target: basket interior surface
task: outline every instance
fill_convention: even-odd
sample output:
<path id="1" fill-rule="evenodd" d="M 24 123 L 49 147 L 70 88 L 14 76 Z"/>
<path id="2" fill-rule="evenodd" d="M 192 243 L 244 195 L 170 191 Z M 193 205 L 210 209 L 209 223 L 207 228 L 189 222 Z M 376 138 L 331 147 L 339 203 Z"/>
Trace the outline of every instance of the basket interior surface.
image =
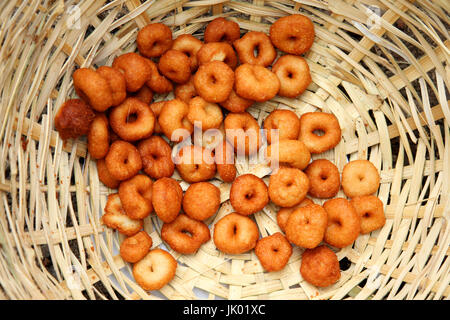
<path id="1" fill-rule="evenodd" d="M 0 94 L 1 142 L 0 151 L 0 299 L 356 299 L 448 299 L 450 295 L 450 248 L 450 111 L 448 105 L 450 74 L 449 2 L 444 0 L 297 0 L 266 1 L 182 0 L 66 1 L 1 1 Z M 108 194 L 113 192 L 99 182 L 95 162 L 88 156 L 85 138 L 63 143 L 55 130 L 53 120 L 55 113 L 67 98 L 76 97 L 71 76 L 76 68 L 110 65 L 115 57 L 126 52 L 137 51 L 135 41 L 138 30 L 151 22 L 162 22 L 172 28 L 174 37 L 188 32 L 202 40 L 205 25 L 215 17 L 222 16 L 237 22 L 243 31 L 267 31 L 276 18 L 295 13 L 305 14 L 315 23 L 316 41 L 306 56 L 313 80 L 307 91 L 296 99 L 277 97 L 265 103 L 257 103 L 248 110 L 261 124 L 271 111 L 278 108 L 289 109 L 300 115 L 306 112 L 321 111 L 336 114 L 342 129 L 342 140 L 336 148 L 312 158 L 328 158 L 341 170 L 347 161 L 367 158 L 378 168 L 382 182 L 377 195 L 383 202 L 387 220 L 383 228 L 366 235 L 360 235 L 353 245 L 336 251 L 341 267 L 341 279 L 328 288 L 317 288 L 304 281 L 299 272 L 302 249 L 295 247 L 288 264 L 281 272 L 265 273 L 254 252 L 234 256 L 220 253 L 210 240 L 194 255 L 180 255 L 164 246 L 160 237 L 161 223 L 154 214 L 145 219 L 145 229 L 153 238 L 153 247 L 160 246 L 171 252 L 178 262 L 176 277 L 159 292 L 145 292 L 131 277 L 131 266 L 121 259 L 118 249 L 123 237 L 100 222 Z M 254 216 L 262 237 L 278 232 L 275 205 L 269 205 Z M 228 200 L 230 185 L 217 179 L 213 182 L 220 188 L 222 204 L 217 214 L 207 221 L 211 225 L 233 210 Z M 244 162 L 237 164 L 238 174 L 252 173 L 267 180 L 269 172 L 266 166 Z M 170 99 L 170 96 L 156 96 L 156 100 Z M 180 182 L 185 191 L 189 184 Z"/>

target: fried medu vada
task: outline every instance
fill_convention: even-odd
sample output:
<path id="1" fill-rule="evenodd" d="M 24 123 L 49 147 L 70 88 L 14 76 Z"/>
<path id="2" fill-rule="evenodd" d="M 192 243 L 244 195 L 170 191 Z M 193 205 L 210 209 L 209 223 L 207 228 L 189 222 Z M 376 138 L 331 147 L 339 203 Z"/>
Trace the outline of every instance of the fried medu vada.
<path id="1" fill-rule="evenodd" d="M 152 188 L 153 182 L 148 176 L 141 174 L 137 174 L 137 175 L 127 180 L 121 182 L 118 189 L 118 193 L 125 213 L 132 219 L 143 219 L 150 215 L 153 210 L 152 201 Z"/>
<path id="2" fill-rule="evenodd" d="M 164 177 L 159 179 L 154 182 L 153 187 L 152 202 L 154 210 L 158 217 L 164 222 L 169 223 L 175 220 L 179 213 L 181 209 L 183 193 L 182 189 L 177 180 L 170 178 Z"/>
<path id="3" fill-rule="evenodd" d="M 278 130 L 278 141 L 283 140 L 295 140 L 298 138 L 300 130 L 300 122 L 299 118 L 293 111 L 284 109 L 278 109 L 271 112 L 264 121 L 263 128 L 265 132 L 268 144 L 272 143 L 272 130 Z"/>
<path id="4" fill-rule="evenodd" d="M 146 256 L 150 249 L 153 243 L 151 238 L 145 231 L 141 231 L 134 235 L 135 236 L 128 237 L 124 240 L 120 246 L 120 254 L 122 259 L 130 263 L 135 263 L 139 261 Z"/>
<path id="5" fill-rule="evenodd" d="M 194 72 L 198 66 L 197 53 L 203 44 L 200 40 L 190 34 L 182 34 L 176 38 L 173 42 L 171 49 L 177 50 L 182 52 L 188 56 L 190 62 L 190 66 L 191 72 Z"/>
<path id="6" fill-rule="evenodd" d="M 238 62 L 236 54 L 231 45 L 225 42 L 212 42 L 201 45 L 202 46 L 197 53 L 197 58 L 199 66 L 200 65 L 213 61 L 219 61 L 223 62 L 229 66 L 233 71 L 236 67 Z"/>
<path id="7" fill-rule="evenodd" d="M 200 65 L 194 76 L 194 86 L 199 96 L 209 102 L 218 103 L 225 101 L 232 91 L 234 82 L 234 74 L 232 69 L 226 64 L 220 61 L 213 61 Z"/>
<path id="8" fill-rule="evenodd" d="M 359 196 L 352 198 L 350 202 L 361 217 L 361 226 L 360 233 L 366 234 L 383 227 L 385 223 L 386 219 L 383 207 L 383 203 L 378 197 L 371 195 L 365 196 Z"/>
<path id="9" fill-rule="evenodd" d="M 280 81 L 280 88 L 278 95 L 290 98 L 294 98 L 301 94 L 305 91 L 312 81 L 309 67 L 305 59 L 302 57 L 291 55 L 285 55 L 280 57 L 272 67 L 272 71 L 276 74 Z"/>
<path id="10" fill-rule="evenodd" d="M 256 31 L 251 31 L 246 33 L 243 37 L 233 42 L 233 46 L 234 46 L 237 52 L 239 59 L 241 63 L 246 63 L 254 65 L 260 65 L 264 67 L 270 66 L 275 59 L 277 55 L 275 48 L 274 48 L 268 35 L 262 32 Z"/>
<path id="11" fill-rule="evenodd" d="M 147 82 L 150 77 L 152 73 L 151 67 L 147 59 L 134 52 L 130 52 L 121 55 L 115 58 L 112 64 L 112 67 L 120 71 L 124 75 L 126 83 L 126 88 L 128 92 L 136 92 Z"/>
<path id="12" fill-rule="evenodd" d="M 300 133 L 299 138 L 307 147 L 311 153 L 322 153 L 335 147 L 341 141 L 341 129 L 337 119 L 333 114 L 321 112 L 309 112 L 304 114 L 300 118 Z M 323 135 L 318 135 L 319 132 L 323 132 Z"/>
<path id="13" fill-rule="evenodd" d="M 144 56 L 150 58 L 159 57 L 172 47 L 172 33 L 171 29 L 167 26 L 161 23 L 151 23 L 146 26 L 139 31 L 137 35 L 136 41 L 139 52 Z"/>
<path id="14" fill-rule="evenodd" d="M 279 232 L 275 233 L 275 234 L 259 239 L 255 247 L 255 253 L 264 269 L 270 272 L 282 270 L 286 265 L 289 259 L 292 254 L 292 247 L 288 240 Z"/>
<path id="15" fill-rule="evenodd" d="M 268 190 L 270 200 L 277 205 L 283 207 L 292 207 L 297 205 L 306 197 L 310 184 L 309 180 L 306 174 L 299 169 L 295 168 L 281 167 L 270 175 Z"/>
<path id="16" fill-rule="evenodd" d="M 145 290 L 158 290 L 162 288 L 174 278 L 177 266 L 177 262 L 169 252 L 157 248 L 152 250 L 142 259 L 133 265 L 133 271 L 132 269 L 133 276 L 137 283 Z"/>
<path id="17" fill-rule="evenodd" d="M 55 128 L 58 132 L 61 139 L 66 140 L 70 138 L 77 138 L 80 136 L 85 135 L 89 132 L 90 124 L 95 119 L 95 114 L 92 110 L 87 103 L 80 99 L 69 99 L 59 108 L 57 112 L 54 120 Z"/>
<path id="18" fill-rule="evenodd" d="M 187 119 L 193 124 L 197 127 L 201 126 L 201 130 L 204 131 L 211 129 L 215 129 L 219 128 L 223 120 L 223 116 L 221 108 L 217 104 L 208 102 L 201 97 L 198 96 L 193 98 L 189 102 L 189 110 L 187 115 Z"/>
<path id="19" fill-rule="evenodd" d="M 214 157 L 211 151 L 203 147 L 195 145 L 188 145 L 181 148 L 177 153 L 174 159 L 177 170 L 182 178 L 188 183 L 192 183 L 210 180 L 215 176 L 216 168 Z"/>
<path id="20" fill-rule="evenodd" d="M 142 167 L 142 162 L 138 151 L 135 146 L 125 141 L 117 140 L 111 144 L 108 153 L 105 158 L 107 168 L 112 177 L 117 180 L 126 180 L 136 175 Z"/>
<path id="21" fill-rule="evenodd" d="M 191 70 L 189 57 L 181 51 L 170 49 L 162 55 L 159 60 L 158 67 L 159 71 L 166 77 L 176 83 L 182 84 L 187 82 L 191 76 Z"/>
<path id="22" fill-rule="evenodd" d="M 225 19 L 226 18 L 219 17 L 211 21 L 206 27 L 204 34 L 204 39 L 205 43 L 214 42 L 218 42 L 225 41 L 231 44 L 236 40 L 240 38 L 240 27 L 236 22 Z"/>
<path id="23" fill-rule="evenodd" d="M 230 191 L 230 203 L 236 212 L 242 215 L 250 215 L 263 209 L 268 204 L 269 200 L 268 188 L 262 179 L 252 174 L 245 174 L 237 177 L 232 184 Z"/>
<path id="24" fill-rule="evenodd" d="M 308 249 L 303 252 L 302 257 L 300 272 L 304 280 L 313 285 L 319 287 L 327 287 L 337 282 L 340 278 L 340 266 L 336 254 L 329 248 L 325 245 L 323 245 L 312 249 Z"/>
<path id="25" fill-rule="evenodd" d="M 281 208 L 280 209 L 277 214 L 277 223 L 280 228 L 283 232 L 285 232 L 285 228 L 287 223 L 287 221 L 292 212 L 294 212 L 297 208 L 304 207 L 311 204 L 315 204 L 314 203 L 311 199 L 307 198 L 303 200 L 297 205 L 293 207 L 289 207 Z"/>
<path id="26" fill-rule="evenodd" d="M 277 162 L 279 166 L 285 165 L 300 169 L 301 170 L 305 169 L 309 163 L 311 158 L 311 155 L 308 149 L 302 141 L 296 140 L 282 140 L 277 143 L 273 143 L 267 147 L 267 157 L 273 167 Z"/>
<path id="27" fill-rule="evenodd" d="M 189 106 L 181 100 L 177 99 L 165 101 L 158 119 L 159 124 L 164 135 L 172 141 L 176 142 L 180 142 L 192 134 L 194 128 L 192 123 L 187 119 L 187 115 L 189 111 Z"/>
<path id="28" fill-rule="evenodd" d="M 309 194 L 314 197 L 319 198 L 333 198 L 338 192 L 340 188 L 340 174 L 337 167 L 333 163 L 326 159 L 317 159 L 312 161 L 304 171 L 308 177 L 310 184 Z"/>
<path id="29" fill-rule="evenodd" d="M 98 159 L 96 164 L 97 166 L 97 171 L 99 180 L 106 186 L 109 188 L 114 189 L 118 188 L 120 181 L 112 177 L 106 166 L 106 162 L 105 159 Z"/>
<path id="30" fill-rule="evenodd" d="M 241 64 L 235 71 L 235 89 L 237 94 L 243 98 L 259 102 L 264 102 L 275 97 L 279 90 L 280 86 L 280 81 L 274 73 L 265 67 L 259 65 Z"/>
<path id="31" fill-rule="evenodd" d="M 157 179 L 164 177 L 171 177 L 174 171 L 175 167 L 172 158 L 172 150 L 170 146 L 164 139 L 159 136 L 151 136 L 150 138 L 140 141 L 137 147 L 142 160 L 143 167 L 143 171 L 152 178 Z"/>
<path id="32" fill-rule="evenodd" d="M 105 212 L 102 216 L 102 223 L 110 228 L 115 229 L 119 232 L 125 235 L 129 236 L 133 236 L 141 230 L 143 226 L 143 220 L 135 220 L 130 218 L 125 212 L 122 206 L 118 193 L 113 194 L 109 194 L 107 202 L 105 206 L 104 211 Z"/>
<path id="33" fill-rule="evenodd" d="M 226 139 L 231 143 L 238 155 L 244 155 L 254 154 L 258 151 L 262 144 L 262 141 L 259 124 L 253 116 L 247 112 L 240 113 L 230 113 L 225 117 L 224 126 L 226 133 Z"/>
<path id="34" fill-rule="evenodd" d="M 183 197 L 182 206 L 184 211 L 190 218 L 201 221 L 208 219 L 216 213 L 220 206 L 221 201 L 220 194 L 220 189 L 211 183 L 207 182 L 199 182 L 191 184 L 185 192 Z"/>
<path id="35" fill-rule="evenodd" d="M 363 196 L 372 194 L 376 192 L 380 184 L 380 176 L 377 168 L 370 161 L 366 160 L 355 160 L 347 163 L 344 167 L 342 173 L 342 187 L 344 192 L 347 197 L 352 198 L 358 196 Z"/>

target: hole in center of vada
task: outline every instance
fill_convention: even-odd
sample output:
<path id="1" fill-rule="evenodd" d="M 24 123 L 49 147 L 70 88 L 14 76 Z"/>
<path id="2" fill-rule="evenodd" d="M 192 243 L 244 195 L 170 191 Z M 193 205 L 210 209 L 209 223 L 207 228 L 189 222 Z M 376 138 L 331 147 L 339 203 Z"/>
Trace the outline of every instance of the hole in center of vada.
<path id="1" fill-rule="evenodd" d="M 312 133 L 317 136 L 323 136 L 325 133 L 323 130 L 319 129 L 314 129 Z"/>
<path id="2" fill-rule="evenodd" d="M 327 181 L 327 176 L 326 175 L 322 175 L 320 176 L 321 180 L 325 181 L 326 179 Z"/>
<path id="3" fill-rule="evenodd" d="M 245 195 L 245 199 L 249 200 L 252 199 L 253 195 L 254 194 L 250 192 L 246 194 Z"/>
<path id="4" fill-rule="evenodd" d="M 365 212 L 367 213 L 364 213 L 363 217 L 365 218 L 369 218 L 370 217 L 370 213 L 369 212 Z"/>
<path id="5" fill-rule="evenodd" d="M 136 121 L 137 119 L 138 118 L 136 113 L 131 113 L 127 115 L 127 117 L 126 122 L 128 123 L 132 123 Z"/>
<path id="6" fill-rule="evenodd" d="M 182 228 L 181 232 L 186 235 L 190 237 L 194 236 L 193 235 L 189 230 L 183 229 Z"/>
<path id="7" fill-rule="evenodd" d="M 212 76 L 211 74 L 210 79 L 213 84 L 216 84 L 217 80 L 217 79 L 213 74 Z"/>
<path id="8" fill-rule="evenodd" d="M 253 49 L 253 54 L 255 58 L 259 56 L 260 48 L 259 44 L 256 44 Z"/>

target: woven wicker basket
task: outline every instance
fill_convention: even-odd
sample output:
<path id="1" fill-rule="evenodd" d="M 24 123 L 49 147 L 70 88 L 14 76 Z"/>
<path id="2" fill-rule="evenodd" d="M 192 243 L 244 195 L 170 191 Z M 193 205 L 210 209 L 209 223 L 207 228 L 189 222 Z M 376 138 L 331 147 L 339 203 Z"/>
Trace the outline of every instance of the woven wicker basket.
<path id="1" fill-rule="evenodd" d="M 450 72 L 449 2 L 445 0 L 282 0 L 278 1 L 162 0 L 141 2 L 137 0 L 69 2 L 45 0 L 36 1 L 1 1 L 0 96 L 1 137 L 0 188 L 0 299 L 140 299 L 196 299 L 448 299 L 450 295 L 449 251 L 450 235 L 450 114 L 448 103 Z M 341 279 L 334 285 L 320 290 L 303 281 L 299 271 L 302 250 L 296 247 L 287 266 L 281 272 L 265 273 L 253 252 L 233 257 L 219 253 L 211 240 L 194 255 L 181 255 L 171 252 L 179 263 L 175 278 L 159 292 L 145 292 L 134 281 L 128 264 L 121 259 L 117 249 L 124 238 L 99 223 L 109 190 L 99 182 L 95 163 L 87 156 L 85 139 L 62 143 L 53 127 L 54 113 L 68 97 L 75 97 L 70 75 L 76 67 L 110 65 L 116 55 L 136 50 L 135 38 L 138 30 L 150 22 L 163 22 L 172 28 L 175 37 L 186 32 L 202 38 L 205 25 L 215 17 L 223 16 L 239 23 L 242 31 L 253 30 L 267 32 L 271 23 L 281 16 L 298 12 L 307 15 L 316 24 L 316 42 L 306 57 L 311 69 L 313 82 L 306 92 L 297 99 L 276 98 L 266 103 L 254 105 L 249 111 L 261 122 L 274 108 L 289 108 L 298 114 L 319 109 L 336 115 L 343 129 L 343 141 L 333 150 L 319 156 L 333 161 L 341 171 L 347 160 L 370 159 L 380 171 L 382 180 L 378 195 L 385 205 L 387 221 L 382 229 L 359 237 L 354 244 L 337 252 L 342 271 Z M 276 208 L 269 206 L 254 215 L 262 236 L 279 231 L 276 221 Z M 162 245 L 159 222 L 153 215 L 145 220 L 145 228 L 153 239 L 154 247 Z M 229 185 L 221 184 L 222 206 L 212 223 L 232 210 L 228 201 Z M 242 164 L 238 166 L 239 174 L 250 172 L 262 177 L 268 173 L 264 168 Z"/>

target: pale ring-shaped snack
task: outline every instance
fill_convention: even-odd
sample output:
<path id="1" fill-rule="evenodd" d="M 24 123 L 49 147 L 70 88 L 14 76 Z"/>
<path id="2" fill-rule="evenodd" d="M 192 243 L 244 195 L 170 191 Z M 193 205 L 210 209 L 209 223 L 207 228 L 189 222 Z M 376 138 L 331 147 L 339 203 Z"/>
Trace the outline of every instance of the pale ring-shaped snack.
<path id="1" fill-rule="evenodd" d="M 218 210 L 220 206 L 221 201 L 220 194 L 220 189 L 211 183 L 207 182 L 199 182 L 191 184 L 185 192 L 182 202 L 182 206 L 184 211 L 190 218 L 201 221 L 205 220 L 209 218 L 215 214 Z"/>
<path id="2" fill-rule="evenodd" d="M 162 288 L 174 278 L 177 266 L 177 261 L 173 258 L 171 254 L 166 251 L 157 248 L 152 250 L 142 259 L 133 265 L 133 276 L 137 283 L 145 290 L 158 290 Z"/>
<path id="3" fill-rule="evenodd" d="M 218 103 L 225 101 L 232 91 L 234 82 L 234 74 L 232 69 L 226 64 L 220 61 L 213 61 L 200 65 L 194 76 L 194 86 L 199 96 L 209 102 Z"/>
<path id="4" fill-rule="evenodd" d="M 280 81 L 274 73 L 265 67 L 259 65 L 241 64 L 235 71 L 235 90 L 237 94 L 243 98 L 259 102 L 265 102 L 275 97 L 279 90 L 280 86 Z"/>
<path id="5" fill-rule="evenodd" d="M 282 140 L 277 143 L 273 143 L 267 147 L 267 157 L 271 164 L 271 166 L 275 166 L 277 162 L 279 166 L 283 165 L 287 165 L 302 170 L 306 168 L 310 161 L 311 155 L 308 149 L 302 141 L 296 140 Z"/>
<path id="6" fill-rule="evenodd" d="M 90 125 L 95 117 L 95 113 L 87 103 L 80 99 L 69 99 L 63 103 L 63 104 L 58 110 L 54 120 L 55 128 L 58 132 L 59 136 L 62 140 L 66 140 L 70 138 L 77 138 L 83 135 L 88 134 Z"/>
<path id="7" fill-rule="evenodd" d="M 378 189 L 380 184 L 380 177 L 379 173 L 377 169 L 370 161 L 366 160 L 355 160 L 347 163 L 344 167 L 342 173 L 342 187 L 344 192 L 347 197 L 351 198 L 359 196 L 363 196 L 368 195 L 375 193 Z"/>
<path id="8" fill-rule="evenodd" d="M 242 215 L 250 215 L 263 209 L 268 204 L 269 200 L 268 188 L 262 179 L 252 174 L 245 174 L 237 177 L 232 184 L 230 191 L 230 203 L 236 212 Z"/>
<path id="9" fill-rule="evenodd" d="M 172 47 L 172 33 L 171 29 L 167 26 L 161 23 L 153 23 L 147 25 L 138 32 L 136 39 L 137 46 L 140 53 L 144 56 L 150 58 L 159 57 Z"/>
<path id="10" fill-rule="evenodd" d="M 169 223 L 175 220 L 180 212 L 182 203 L 183 192 L 180 185 L 176 180 L 171 178 L 163 177 L 154 182 L 153 187 L 152 202 L 154 210 L 158 217 L 164 222 Z"/>
<path id="11" fill-rule="evenodd" d="M 215 176 L 216 168 L 214 157 L 211 151 L 203 147 L 196 145 L 187 145 L 178 150 L 174 160 L 177 170 L 182 178 L 189 183 L 193 183 L 210 180 Z"/>
<path id="12" fill-rule="evenodd" d="M 299 169 L 286 167 L 280 167 L 270 175 L 268 190 L 270 200 L 277 205 L 281 207 L 292 207 L 297 205 L 306 197 L 310 184 L 309 180 L 306 174 Z"/>
<path id="13" fill-rule="evenodd" d="M 134 235 L 135 236 L 128 237 L 121 243 L 120 248 L 120 254 L 123 260 L 130 263 L 135 263 L 141 260 L 149 251 L 153 243 L 152 239 L 145 231 L 141 231 Z"/>
<path id="14" fill-rule="evenodd" d="M 303 114 L 300 118 L 300 133 L 299 138 L 307 147 L 311 153 L 322 153 L 335 147 L 341 141 L 341 129 L 338 120 L 333 114 L 321 112 L 310 112 Z M 321 131 L 325 134 L 321 135 L 315 133 Z"/>
<path id="15" fill-rule="evenodd" d="M 285 228 L 287 223 L 287 221 L 292 212 L 301 207 L 305 207 L 306 206 L 314 203 L 311 199 L 307 198 L 303 200 L 297 205 L 293 207 L 288 207 L 280 208 L 280 209 L 277 214 L 277 223 L 280 228 L 283 232 L 285 232 Z"/>
<path id="16" fill-rule="evenodd" d="M 165 102 L 161 110 L 158 120 L 162 131 L 166 137 L 175 142 L 180 142 L 192 134 L 194 128 L 192 123 L 187 119 L 187 115 L 189 111 L 189 106 L 184 102 L 178 99 L 174 99 Z"/>
<path id="17" fill-rule="evenodd" d="M 129 217 L 133 219 L 143 219 L 150 215 L 153 210 L 152 201 L 152 188 L 153 182 L 148 176 L 141 174 L 137 174 L 137 175 L 127 180 L 121 182 L 118 189 L 119 196 L 124 210 Z"/>
<path id="18" fill-rule="evenodd" d="M 275 234 L 259 239 L 255 247 L 255 253 L 264 269 L 270 272 L 282 270 L 286 265 L 289 259 L 292 254 L 292 247 L 288 240 L 279 232 L 275 233 Z"/>
<path id="19" fill-rule="evenodd" d="M 300 130 L 300 123 L 299 118 L 293 111 L 284 109 L 278 109 L 271 112 L 264 121 L 263 128 L 265 132 L 268 144 L 276 143 L 276 135 L 275 135 L 272 143 L 272 130 L 278 130 L 278 132 L 273 132 L 278 134 L 278 141 L 283 140 L 295 140 L 298 138 Z"/>
<path id="20" fill-rule="evenodd" d="M 317 159 L 312 161 L 305 170 L 305 172 L 309 179 L 310 183 L 310 188 L 308 192 L 312 196 L 318 198 L 333 198 L 338 192 L 340 188 L 340 174 L 337 167 L 333 163 L 326 159 Z"/>
<path id="21" fill-rule="evenodd" d="M 383 207 L 383 203 L 378 197 L 371 195 L 363 196 L 354 197 L 350 202 L 356 210 L 356 211 L 361 217 L 361 227 L 360 234 L 367 234 L 384 226 L 386 219 Z"/>
<path id="22" fill-rule="evenodd" d="M 161 239 L 167 243 L 174 251 L 184 254 L 192 254 L 197 252 L 201 245 L 210 240 L 210 231 L 207 225 L 201 221 L 193 219 L 184 214 L 179 214 L 175 220 L 169 223 L 164 223 L 161 229 Z"/>
<path id="23" fill-rule="evenodd" d="M 251 219 L 249 217 L 243 216 L 237 213 L 231 213 L 220 219 L 214 226 L 213 240 L 218 250 L 228 254 L 241 254 L 251 250 L 255 247 L 259 236 L 259 231 L 255 222 Z"/>
<path id="24" fill-rule="evenodd" d="M 204 34 L 204 39 L 205 43 L 212 42 L 218 42 L 225 41 L 231 44 L 236 40 L 240 38 L 240 28 L 238 24 L 234 21 L 228 20 L 222 17 L 218 17 L 211 21 L 206 27 Z"/>
<path id="25" fill-rule="evenodd" d="M 122 206 L 118 193 L 108 194 L 108 199 L 104 209 L 104 213 L 102 216 L 102 223 L 110 228 L 115 229 L 119 232 L 125 235 L 129 236 L 133 236 L 141 230 L 143 226 L 143 220 L 135 220 L 130 218 L 125 212 Z"/>
<path id="26" fill-rule="evenodd" d="M 298 208 L 293 212 L 289 216 L 285 227 L 287 239 L 291 242 L 300 247 L 307 248 L 315 248 L 322 242 L 327 228 L 327 213 L 322 206 L 315 204 L 311 204 L 306 206 Z"/>
<path id="27" fill-rule="evenodd" d="M 135 141 L 146 138 L 152 135 L 155 126 L 156 118 L 150 107 L 139 99 L 133 97 L 129 97 L 121 104 L 111 109 L 109 116 L 110 125 L 114 132 L 118 134 L 121 139 L 128 141 Z"/>
<path id="28" fill-rule="evenodd" d="M 181 51 L 170 49 L 161 56 L 158 63 L 158 68 L 161 73 L 166 77 L 176 83 L 181 84 L 186 83 L 190 79 L 191 75 L 191 70 L 189 57 Z"/>
<path id="29" fill-rule="evenodd" d="M 114 179 L 122 181 L 130 178 L 136 175 L 142 167 L 142 162 L 138 151 L 135 146 L 125 141 L 117 140 L 111 144 L 108 153 L 105 158 L 107 168 L 109 172 Z"/>
<path id="30" fill-rule="evenodd" d="M 296 55 L 300 55 L 308 51 L 311 47 L 314 41 L 315 36 L 314 25 L 308 17 L 300 14 L 294 14 L 280 18 L 272 24 L 269 31 L 271 40 L 274 46 L 284 52 Z"/>
<path id="31" fill-rule="evenodd" d="M 201 45 L 202 46 L 197 53 L 197 58 L 199 66 L 200 65 L 213 61 L 219 61 L 223 62 L 229 66 L 233 71 L 236 67 L 238 62 L 236 54 L 231 45 L 226 42 L 212 42 Z"/>
<path id="32" fill-rule="evenodd" d="M 356 239 L 360 233 L 361 221 L 361 217 L 356 210 L 348 200 L 343 198 L 335 198 L 326 201 L 323 205 L 323 207 L 327 213 L 328 217 L 328 224 L 324 239 L 325 242 L 337 248 L 343 248 L 352 244 Z"/>
<path id="33" fill-rule="evenodd" d="M 252 115 L 247 112 L 243 112 L 241 113 L 230 113 L 225 117 L 224 126 L 226 134 L 226 138 L 234 148 L 238 155 L 244 155 L 254 154 L 258 151 L 262 144 L 262 140 L 259 125 L 256 119 Z"/>
<path id="34" fill-rule="evenodd" d="M 246 63 L 256 65 L 260 65 L 264 67 L 270 66 L 275 59 L 277 55 L 275 48 L 274 48 L 268 35 L 262 32 L 256 31 L 251 31 L 246 33 L 243 37 L 233 42 L 233 46 L 234 46 L 237 52 L 239 59 L 241 63 Z"/>
<path id="35" fill-rule="evenodd" d="M 193 98 L 189 101 L 189 110 L 187 115 L 187 119 L 195 126 L 201 125 L 201 129 L 204 131 L 211 129 L 215 129 L 219 128 L 223 120 L 223 116 L 221 108 L 217 104 L 208 102 L 201 97 L 198 96 Z"/>
<path id="36" fill-rule="evenodd" d="M 171 177 L 174 172 L 175 168 L 172 158 L 172 150 L 170 146 L 164 139 L 159 136 L 151 136 L 150 138 L 140 141 L 137 147 L 142 160 L 143 166 L 143 171 L 152 178 L 157 179 L 164 177 Z"/>
<path id="37" fill-rule="evenodd" d="M 187 55 L 189 59 L 191 72 L 193 72 L 197 69 L 198 65 L 197 57 L 197 53 L 203 44 L 200 40 L 190 34 L 182 34 L 174 40 L 172 45 L 172 49 L 180 51 Z"/>
<path id="38" fill-rule="evenodd" d="M 301 94 L 305 91 L 312 81 L 309 67 L 306 60 L 302 57 L 291 55 L 284 55 L 278 59 L 272 67 L 272 71 L 276 74 L 280 81 L 280 88 L 278 95 L 290 98 L 294 98 Z"/>
<path id="39" fill-rule="evenodd" d="M 308 249 L 303 252 L 300 270 L 300 272 L 304 280 L 313 285 L 319 287 L 327 287 L 337 282 L 340 278 L 340 267 L 338 259 L 335 253 L 325 245 L 323 245 L 312 249 Z"/>
<path id="40" fill-rule="evenodd" d="M 150 78 L 152 71 L 147 59 L 134 52 L 130 52 L 121 55 L 115 58 L 112 64 L 112 67 L 122 72 L 125 78 L 126 84 L 126 88 L 128 92 L 135 92 L 139 90 L 147 81 Z"/>

